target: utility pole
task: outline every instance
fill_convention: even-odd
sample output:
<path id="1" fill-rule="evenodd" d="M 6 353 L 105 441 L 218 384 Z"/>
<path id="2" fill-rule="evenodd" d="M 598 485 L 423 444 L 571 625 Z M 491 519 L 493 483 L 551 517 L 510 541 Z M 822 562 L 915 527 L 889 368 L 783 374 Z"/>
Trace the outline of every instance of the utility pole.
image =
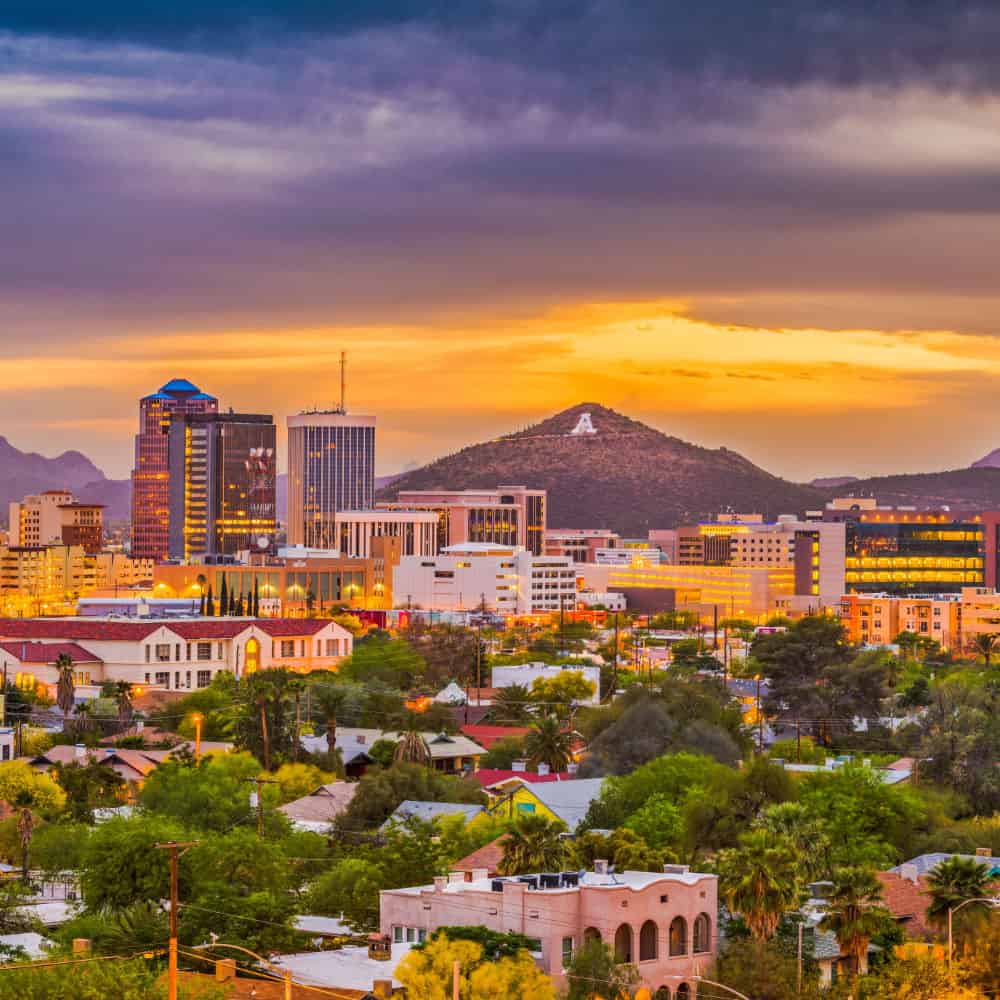
<path id="1" fill-rule="evenodd" d="M 460 996 L 460 961 L 454 961 L 453 965 L 452 988 L 452 1000 L 459 1000 Z"/>
<path id="2" fill-rule="evenodd" d="M 257 815 L 257 831 L 259 839 L 263 839 L 263 805 L 262 790 L 261 786 L 265 784 L 278 784 L 277 780 L 264 778 L 259 777 L 247 778 L 243 780 L 256 784 L 256 791 L 251 795 L 255 795 L 255 800 L 251 805 L 256 805 Z"/>
<path id="3" fill-rule="evenodd" d="M 480 613 L 477 620 L 476 661 L 477 706 L 481 707 L 481 670 L 482 648 L 481 634 L 482 632 L 482 619 L 486 609 L 485 592 L 481 593 Z"/>
<path id="4" fill-rule="evenodd" d="M 759 754 L 763 754 L 763 745 L 764 735 L 763 718 L 761 710 L 761 677 L 758 673 L 756 677 L 756 711 L 758 727 L 758 750 Z"/>
<path id="5" fill-rule="evenodd" d="M 177 917 L 179 905 L 178 894 L 178 860 L 180 853 L 196 845 L 196 842 L 172 842 L 158 843 L 154 847 L 169 851 L 170 875 L 169 947 L 168 956 L 168 1000 L 177 1000 L 178 921 Z"/>
<path id="6" fill-rule="evenodd" d="M 804 924 L 800 921 L 797 926 L 797 995 L 801 996 L 802 988 L 803 964 L 803 934 Z"/>

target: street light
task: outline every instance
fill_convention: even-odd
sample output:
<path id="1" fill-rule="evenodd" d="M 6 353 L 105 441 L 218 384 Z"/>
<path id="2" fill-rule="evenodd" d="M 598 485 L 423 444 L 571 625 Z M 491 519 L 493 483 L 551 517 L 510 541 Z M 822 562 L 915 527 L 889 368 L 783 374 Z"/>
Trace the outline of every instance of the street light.
<path id="1" fill-rule="evenodd" d="M 950 907 L 948 911 L 948 965 L 949 973 L 951 973 L 953 965 L 953 915 L 967 905 L 974 903 L 983 903 L 995 909 L 1000 907 L 1000 896 L 995 897 L 983 898 L 971 898 L 966 900 L 954 907 Z"/>
<path id="2" fill-rule="evenodd" d="M 192 717 L 195 727 L 195 757 L 196 763 L 200 763 L 201 755 L 201 744 L 202 724 L 203 718 L 200 713 L 195 713 Z"/>

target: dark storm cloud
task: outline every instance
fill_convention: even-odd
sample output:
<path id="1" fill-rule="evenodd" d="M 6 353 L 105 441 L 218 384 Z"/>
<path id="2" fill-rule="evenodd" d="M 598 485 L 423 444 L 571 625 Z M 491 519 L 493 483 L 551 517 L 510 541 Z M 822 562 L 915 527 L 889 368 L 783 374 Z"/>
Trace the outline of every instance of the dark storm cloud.
<path id="1" fill-rule="evenodd" d="M 575 74 L 582 93 L 609 93 L 613 79 L 634 79 L 660 67 L 679 74 L 704 71 L 771 84 L 797 84 L 815 80 L 839 85 L 935 78 L 942 82 L 995 86 L 1000 79 L 996 54 L 1000 17 L 992 0 L 780 0 L 759 4 L 740 0 L 514 0 L 211 0 L 175 0 L 169 4 L 148 0 L 107 0 L 99 4 L 83 4 L 70 0 L 7 0 L 0 9 L 0 27 L 13 31 L 102 39 L 127 39 L 156 45 L 235 50 L 262 35 L 279 31 L 306 38 L 417 25 L 441 33 L 485 55 Z"/>

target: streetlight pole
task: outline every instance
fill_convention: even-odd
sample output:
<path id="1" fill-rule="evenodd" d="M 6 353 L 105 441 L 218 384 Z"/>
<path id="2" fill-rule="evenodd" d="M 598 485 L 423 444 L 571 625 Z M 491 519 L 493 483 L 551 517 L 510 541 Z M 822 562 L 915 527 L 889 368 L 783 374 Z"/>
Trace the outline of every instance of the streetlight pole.
<path id="1" fill-rule="evenodd" d="M 192 718 L 195 726 L 195 759 L 196 763 L 200 763 L 201 759 L 202 720 L 201 713 L 195 713 Z"/>
<path id="2" fill-rule="evenodd" d="M 948 909 L 948 968 L 950 974 L 953 968 L 953 915 L 964 907 L 973 903 L 982 903 L 994 908 L 1000 907 L 1000 896 L 987 898 L 973 898 L 965 900 L 956 906 Z"/>

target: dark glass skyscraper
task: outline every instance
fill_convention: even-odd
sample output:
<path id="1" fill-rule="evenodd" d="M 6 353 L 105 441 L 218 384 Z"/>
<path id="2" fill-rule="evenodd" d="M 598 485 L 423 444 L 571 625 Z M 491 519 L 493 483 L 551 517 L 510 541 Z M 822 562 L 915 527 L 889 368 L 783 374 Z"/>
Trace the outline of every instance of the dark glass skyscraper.
<path id="1" fill-rule="evenodd" d="M 140 427 L 135 439 L 135 453 L 132 483 L 131 556 L 139 558 L 166 559 L 169 552 L 169 484 L 168 433 L 174 420 L 189 414 L 216 413 L 218 408 L 218 399 L 205 393 L 187 379 L 173 379 L 156 392 L 141 399 L 139 406 Z"/>
<path id="2" fill-rule="evenodd" d="M 173 422 L 169 433 L 170 557 L 184 559 L 232 555 L 241 550 L 269 551 L 273 548 L 276 519 L 276 429 L 271 415 L 227 413 L 223 414 L 192 414 Z"/>

